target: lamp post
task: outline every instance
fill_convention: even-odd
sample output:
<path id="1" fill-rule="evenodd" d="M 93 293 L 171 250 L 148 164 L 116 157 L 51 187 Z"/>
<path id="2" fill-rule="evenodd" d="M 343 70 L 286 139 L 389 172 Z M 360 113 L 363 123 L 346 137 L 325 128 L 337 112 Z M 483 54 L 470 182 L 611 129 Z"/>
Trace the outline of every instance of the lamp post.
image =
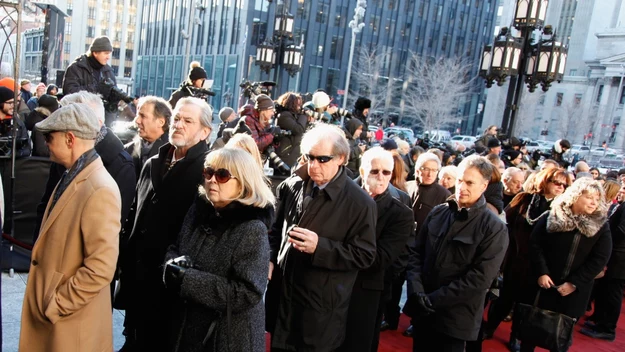
<path id="1" fill-rule="evenodd" d="M 565 45 L 557 40 L 556 35 L 551 26 L 544 26 L 548 0 L 516 0 L 514 27 L 520 32 L 520 36 L 513 36 L 509 27 L 503 27 L 492 44 L 484 46 L 480 68 L 480 76 L 485 79 L 487 89 L 496 81 L 498 86 L 502 86 L 505 82 L 507 77 L 511 77 L 501 128 L 507 136 L 512 137 L 524 82 L 528 85 L 529 92 L 534 92 L 540 82 L 543 91 L 547 91 L 553 81 L 561 81 L 564 74 L 567 54 L 567 49 Z M 543 29 L 538 42 L 534 45 L 532 36 L 533 31 Z"/>
<path id="2" fill-rule="evenodd" d="M 293 42 L 294 16 L 289 13 L 287 8 L 286 3 L 282 3 L 280 12 L 275 18 L 273 35 L 269 40 L 257 45 L 256 52 L 256 63 L 262 70 L 268 74 L 274 68 L 274 81 L 278 84 L 280 69 L 284 68 L 292 78 L 300 71 L 303 65 L 303 45 L 296 46 Z"/>
<path id="3" fill-rule="evenodd" d="M 354 11 L 354 15 L 353 19 L 349 22 L 348 26 L 352 29 L 352 36 L 351 40 L 350 53 L 348 62 L 348 66 L 346 78 L 346 83 L 343 100 L 343 109 L 346 109 L 349 90 L 350 78 L 353 58 L 355 47 L 356 38 L 357 34 L 361 32 L 365 25 L 364 22 L 363 23 L 367 4 L 366 0 L 358 0 Z M 341 120 L 341 125 L 343 125 L 344 116 Z"/>

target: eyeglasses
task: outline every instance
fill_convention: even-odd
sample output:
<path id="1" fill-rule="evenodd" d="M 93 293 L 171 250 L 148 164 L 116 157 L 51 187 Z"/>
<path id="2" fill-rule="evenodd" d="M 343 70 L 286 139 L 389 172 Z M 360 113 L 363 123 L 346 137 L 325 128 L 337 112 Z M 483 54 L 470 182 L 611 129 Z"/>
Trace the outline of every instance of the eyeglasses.
<path id="1" fill-rule="evenodd" d="M 435 173 L 439 171 L 438 169 L 432 169 L 425 167 L 420 167 L 420 171 L 421 171 L 425 173 Z"/>
<path id="2" fill-rule="evenodd" d="M 8 102 L 4 102 L 4 104 L 9 105 L 15 105 L 15 101 L 6 101 Z"/>
<path id="3" fill-rule="evenodd" d="M 236 179 L 236 177 L 232 175 L 231 174 L 227 169 L 222 168 L 215 170 L 214 168 L 210 167 L 206 167 L 203 171 L 203 175 L 206 180 L 210 180 L 214 176 L 215 176 L 215 180 L 219 183 L 226 183 L 231 179 Z"/>
<path id="4" fill-rule="evenodd" d="M 307 161 L 312 161 L 316 160 L 320 163 L 326 163 L 333 159 L 334 157 L 333 155 L 327 156 L 317 156 L 310 154 L 304 154 L 304 160 Z"/>
<path id="5" fill-rule="evenodd" d="M 569 186 L 566 183 L 558 181 L 551 180 L 550 182 L 557 186 L 563 186 L 561 187 L 566 188 Z"/>
<path id="6" fill-rule="evenodd" d="M 368 172 L 372 175 L 377 175 L 381 172 L 384 176 L 388 176 L 392 174 L 392 171 L 386 170 L 373 169 Z"/>
<path id="7" fill-rule="evenodd" d="M 50 143 L 52 139 L 52 134 L 50 133 L 44 133 L 43 136 L 45 140 L 46 143 Z"/>

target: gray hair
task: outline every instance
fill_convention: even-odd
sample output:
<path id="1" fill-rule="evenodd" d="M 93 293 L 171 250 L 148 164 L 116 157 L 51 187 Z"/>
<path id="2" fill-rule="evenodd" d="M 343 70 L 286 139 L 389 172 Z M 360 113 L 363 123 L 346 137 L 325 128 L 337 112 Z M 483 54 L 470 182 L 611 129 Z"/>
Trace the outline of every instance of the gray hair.
<path id="1" fill-rule="evenodd" d="M 350 151 L 349 145 L 344 132 L 338 127 L 333 125 L 322 123 L 318 123 L 315 127 L 311 129 L 304 134 L 300 145 L 301 153 L 304 154 L 308 154 L 313 147 L 321 142 L 321 141 L 329 139 L 332 141 L 332 153 L 336 156 L 343 156 L 346 164 L 348 162 Z"/>
<path id="2" fill-rule="evenodd" d="M 61 105 L 66 106 L 71 104 L 82 103 L 89 105 L 93 110 L 98 120 L 102 124 L 104 124 L 105 118 L 105 110 L 103 102 L 101 96 L 84 90 L 78 92 L 70 94 L 64 96 L 61 101 Z"/>
<path id="3" fill-rule="evenodd" d="M 505 181 L 509 181 L 515 175 L 521 173 L 525 174 L 525 171 L 522 170 L 516 167 L 509 167 L 504 171 L 502 175 L 502 179 Z"/>
<path id="4" fill-rule="evenodd" d="M 490 182 L 493 172 L 493 164 L 489 160 L 484 157 L 477 155 L 472 155 L 465 158 L 458 166 L 458 170 L 465 170 L 471 168 L 476 168 L 478 171 L 486 181 Z"/>
<path id="5" fill-rule="evenodd" d="M 575 165 L 574 169 L 576 174 L 580 172 L 589 172 L 590 168 L 590 166 L 584 161 L 578 161 Z"/>
<path id="6" fill-rule="evenodd" d="M 366 151 L 365 151 L 361 158 L 361 169 L 370 170 L 371 168 L 371 162 L 376 159 L 384 161 L 391 165 L 391 172 L 394 165 L 394 161 L 392 153 L 388 151 L 381 147 L 374 147 Z"/>
<path id="7" fill-rule="evenodd" d="M 213 129 L 212 124 L 213 109 L 206 101 L 198 98 L 192 97 L 184 97 L 179 100 L 176 105 L 176 108 L 173 115 L 175 116 L 177 112 L 182 106 L 187 105 L 194 105 L 200 109 L 200 122 L 203 127 L 206 127 L 212 130 Z"/>
<path id="8" fill-rule="evenodd" d="M 457 177 L 457 167 L 453 165 L 449 165 L 441 168 L 441 169 L 439 172 L 439 177 L 442 178 L 447 174 L 448 174 L 454 178 L 455 180 Z"/>
<path id="9" fill-rule="evenodd" d="M 423 153 L 418 157 L 418 158 L 415 164 L 415 170 L 419 170 L 423 165 L 424 164 L 429 161 L 435 161 L 437 164 L 437 168 L 440 169 L 441 167 L 441 159 L 434 153 L 430 151 L 427 152 Z"/>
<path id="10" fill-rule="evenodd" d="M 163 131 L 166 132 L 169 130 L 169 126 L 172 114 L 172 110 L 171 106 L 168 101 L 160 97 L 154 96 L 146 96 L 140 98 L 137 105 L 137 114 L 141 107 L 145 104 L 151 104 L 155 118 L 161 118 L 165 120 L 163 127 Z"/>

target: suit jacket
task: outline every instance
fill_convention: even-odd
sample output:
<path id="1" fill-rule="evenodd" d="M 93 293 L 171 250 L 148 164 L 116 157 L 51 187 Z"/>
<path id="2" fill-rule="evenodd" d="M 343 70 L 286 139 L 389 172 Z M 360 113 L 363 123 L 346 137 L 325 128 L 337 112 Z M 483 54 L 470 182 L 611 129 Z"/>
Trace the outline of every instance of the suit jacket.
<path id="1" fill-rule="evenodd" d="M 109 286 L 115 271 L 118 253 L 118 234 L 120 230 L 121 198 L 118 186 L 104 167 L 101 159 L 97 158 L 77 175 L 60 197 L 52 211 L 48 202 L 39 237 L 33 248 L 30 270 L 24 298 L 21 322 L 20 351 L 58 351 L 68 352 L 109 351 L 113 350 L 111 303 Z"/>

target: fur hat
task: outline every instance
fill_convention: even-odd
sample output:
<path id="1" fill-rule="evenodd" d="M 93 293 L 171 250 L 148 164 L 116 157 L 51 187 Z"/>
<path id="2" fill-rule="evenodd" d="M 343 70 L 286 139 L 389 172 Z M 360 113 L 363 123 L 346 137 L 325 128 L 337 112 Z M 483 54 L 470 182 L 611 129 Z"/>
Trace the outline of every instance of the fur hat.
<path id="1" fill-rule="evenodd" d="M 48 109 L 50 113 L 54 112 L 58 109 L 59 105 L 57 98 L 54 96 L 46 94 L 43 94 L 38 100 L 38 106 L 41 107 Z"/>
<path id="2" fill-rule="evenodd" d="M 100 36 L 102 37 L 95 38 L 89 48 L 89 51 L 93 53 L 96 52 L 112 52 L 113 48 L 111 42 L 109 38 L 105 36 Z"/>
<path id="3" fill-rule="evenodd" d="M 188 76 L 189 80 L 192 82 L 199 79 L 207 79 L 207 74 L 205 70 L 203 69 L 198 61 L 192 61 L 190 65 L 190 70 Z"/>
<path id="4" fill-rule="evenodd" d="M 487 147 L 490 149 L 491 148 L 495 148 L 501 146 L 501 145 L 500 141 L 496 138 L 490 138 L 487 143 Z"/>
<path id="5" fill-rule="evenodd" d="M 605 201 L 605 195 L 604 190 L 600 183 L 590 178 L 585 177 L 576 180 L 563 194 L 555 198 L 552 203 L 550 212 L 547 219 L 547 232 L 568 232 L 576 229 L 586 237 L 593 237 L 600 229 L 606 221 L 608 205 Z M 576 203 L 579 197 L 586 191 L 593 191 L 599 194 L 600 198 L 599 204 L 595 212 L 589 215 L 574 215 L 571 209 L 572 205 Z"/>
<path id="6" fill-rule="evenodd" d="M 90 140 L 95 140 L 100 130 L 99 122 L 94 112 L 87 104 L 77 103 L 61 107 L 44 120 L 36 124 L 35 128 L 43 134 L 58 131 L 72 131 L 78 138 Z"/>
<path id="7" fill-rule="evenodd" d="M 366 109 L 371 108 L 371 100 L 364 97 L 359 97 L 356 101 L 354 105 L 355 109 L 361 111 L 362 111 Z"/>

